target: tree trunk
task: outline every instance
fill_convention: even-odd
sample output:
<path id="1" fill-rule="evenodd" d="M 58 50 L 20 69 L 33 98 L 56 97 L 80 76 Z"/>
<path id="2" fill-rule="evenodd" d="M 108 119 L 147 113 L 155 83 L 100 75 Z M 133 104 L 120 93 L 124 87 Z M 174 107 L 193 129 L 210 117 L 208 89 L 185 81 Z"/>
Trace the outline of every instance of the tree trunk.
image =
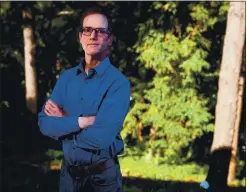
<path id="1" fill-rule="evenodd" d="M 227 191 L 227 179 L 233 138 L 234 132 L 234 128 L 237 116 L 238 92 L 238 86 L 240 79 L 240 71 L 242 60 L 242 56 L 245 39 L 245 2 L 231 2 L 230 7 L 228 13 L 227 22 L 226 33 L 224 41 L 223 53 L 219 77 L 219 82 L 217 98 L 217 102 L 215 114 L 216 117 L 215 122 L 215 127 L 213 141 L 211 148 L 211 160 L 208 175 L 206 179 L 209 183 L 212 192 Z M 236 137 L 238 137 L 238 133 L 235 131 Z"/>
<path id="2" fill-rule="evenodd" d="M 35 50 L 35 46 L 33 38 L 33 29 L 31 25 L 32 15 L 31 9 L 27 8 L 24 8 L 22 12 L 23 14 L 23 18 L 24 22 L 23 29 L 24 49 L 24 57 L 25 75 L 25 79 L 26 97 L 25 95 L 26 100 L 26 104 L 29 111 L 35 114 L 37 111 L 37 82 L 36 71 L 34 55 Z"/>
<path id="3" fill-rule="evenodd" d="M 216 113 L 215 128 L 213 141 L 211 149 L 211 152 L 224 148 L 231 148 L 234 131 L 234 125 L 237 114 L 238 87 L 238 85 L 240 74 L 240 70 L 242 59 L 243 48 L 245 40 L 245 2 L 231 2 L 228 14 L 227 23 L 226 33 L 224 42 L 223 55 L 222 59 L 220 72 L 219 77 L 219 86 L 217 98 Z"/>
<path id="4" fill-rule="evenodd" d="M 243 101 L 244 82 L 245 80 L 244 69 L 245 71 L 244 67 L 246 59 L 245 58 L 245 51 L 246 49 L 244 48 L 242 64 L 242 73 L 239 80 L 238 95 L 237 111 L 237 115 L 234 127 L 234 134 L 233 138 L 231 156 L 229 169 L 228 180 L 228 184 L 229 184 L 235 179 L 237 162 L 237 155 L 238 145 L 239 131 L 241 118 Z"/>

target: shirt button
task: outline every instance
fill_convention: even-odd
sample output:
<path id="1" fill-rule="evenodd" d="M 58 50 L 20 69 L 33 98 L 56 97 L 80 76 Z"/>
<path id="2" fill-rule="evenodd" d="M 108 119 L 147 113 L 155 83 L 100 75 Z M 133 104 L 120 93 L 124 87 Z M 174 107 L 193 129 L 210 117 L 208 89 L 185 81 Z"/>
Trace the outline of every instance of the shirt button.
<path id="1" fill-rule="evenodd" d="M 81 97 L 81 100 L 83 100 L 83 97 Z"/>

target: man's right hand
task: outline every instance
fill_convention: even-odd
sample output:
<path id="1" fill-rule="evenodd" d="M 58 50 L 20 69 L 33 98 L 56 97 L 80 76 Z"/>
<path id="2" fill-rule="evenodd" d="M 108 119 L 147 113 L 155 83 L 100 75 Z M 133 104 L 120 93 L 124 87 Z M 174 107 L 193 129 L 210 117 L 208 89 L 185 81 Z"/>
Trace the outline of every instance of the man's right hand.
<path id="1" fill-rule="evenodd" d="M 88 126 L 93 125 L 93 124 L 95 120 L 96 116 L 88 116 L 86 117 L 79 117 L 78 120 L 79 127 L 82 129 L 86 129 Z"/>
<path id="2" fill-rule="evenodd" d="M 44 111 L 48 116 L 63 117 L 67 116 L 66 112 L 61 109 L 57 104 L 50 99 L 46 102 L 45 106 Z"/>

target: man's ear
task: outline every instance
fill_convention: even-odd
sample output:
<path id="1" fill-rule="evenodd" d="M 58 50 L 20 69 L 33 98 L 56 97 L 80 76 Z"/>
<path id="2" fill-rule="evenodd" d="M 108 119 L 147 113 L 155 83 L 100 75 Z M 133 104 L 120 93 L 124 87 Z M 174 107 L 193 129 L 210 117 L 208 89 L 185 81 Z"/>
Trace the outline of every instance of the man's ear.
<path id="1" fill-rule="evenodd" d="M 77 28 L 77 32 L 79 40 L 80 40 L 80 39 L 82 32 L 82 27 L 80 26 L 78 27 Z"/>
<path id="2" fill-rule="evenodd" d="M 78 35 L 78 39 L 81 44 L 81 42 L 82 32 L 79 32 Z"/>
<path id="3" fill-rule="evenodd" d="M 80 41 L 81 35 L 83 33 L 80 32 L 78 32 L 78 37 Z"/>
<path id="4" fill-rule="evenodd" d="M 114 35 L 110 35 L 110 37 L 108 39 L 108 45 L 111 46 L 113 42 L 114 40 L 115 42 L 115 36 Z"/>

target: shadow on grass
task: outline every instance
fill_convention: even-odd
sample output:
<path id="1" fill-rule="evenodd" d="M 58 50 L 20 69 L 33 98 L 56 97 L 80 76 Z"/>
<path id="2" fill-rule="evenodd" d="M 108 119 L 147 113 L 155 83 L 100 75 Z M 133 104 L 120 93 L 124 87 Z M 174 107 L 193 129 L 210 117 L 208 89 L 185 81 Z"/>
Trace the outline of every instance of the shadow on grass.
<path id="1" fill-rule="evenodd" d="M 23 160 L 13 159 L 8 159 L 1 161 L 1 174 L 2 172 L 1 181 L 1 191 L 8 192 L 13 192 L 17 191 L 24 192 L 58 192 L 59 181 L 59 177 L 60 171 L 58 170 L 44 172 L 44 167 L 40 166 L 38 162 L 33 162 L 31 163 Z M 200 189 L 199 184 L 191 182 L 183 182 L 169 181 L 155 180 L 139 178 L 123 177 L 124 192 L 203 192 L 204 190 Z M 245 187 L 230 187 L 226 192 L 241 192 L 245 191 Z"/>
<path id="2" fill-rule="evenodd" d="M 127 186 L 127 190 L 129 185 L 130 186 L 134 187 L 133 186 L 137 189 L 142 192 L 201 192 L 206 191 L 199 187 L 199 183 L 191 182 L 168 181 L 157 180 L 153 180 L 149 179 L 128 177 L 123 179 L 124 186 Z M 242 187 L 238 187 L 234 188 L 235 187 L 229 187 L 227 191 L 228 192 L 244 192 L 246 188 Z M 134 188 L 133 191 L 134 192 Z"/>

